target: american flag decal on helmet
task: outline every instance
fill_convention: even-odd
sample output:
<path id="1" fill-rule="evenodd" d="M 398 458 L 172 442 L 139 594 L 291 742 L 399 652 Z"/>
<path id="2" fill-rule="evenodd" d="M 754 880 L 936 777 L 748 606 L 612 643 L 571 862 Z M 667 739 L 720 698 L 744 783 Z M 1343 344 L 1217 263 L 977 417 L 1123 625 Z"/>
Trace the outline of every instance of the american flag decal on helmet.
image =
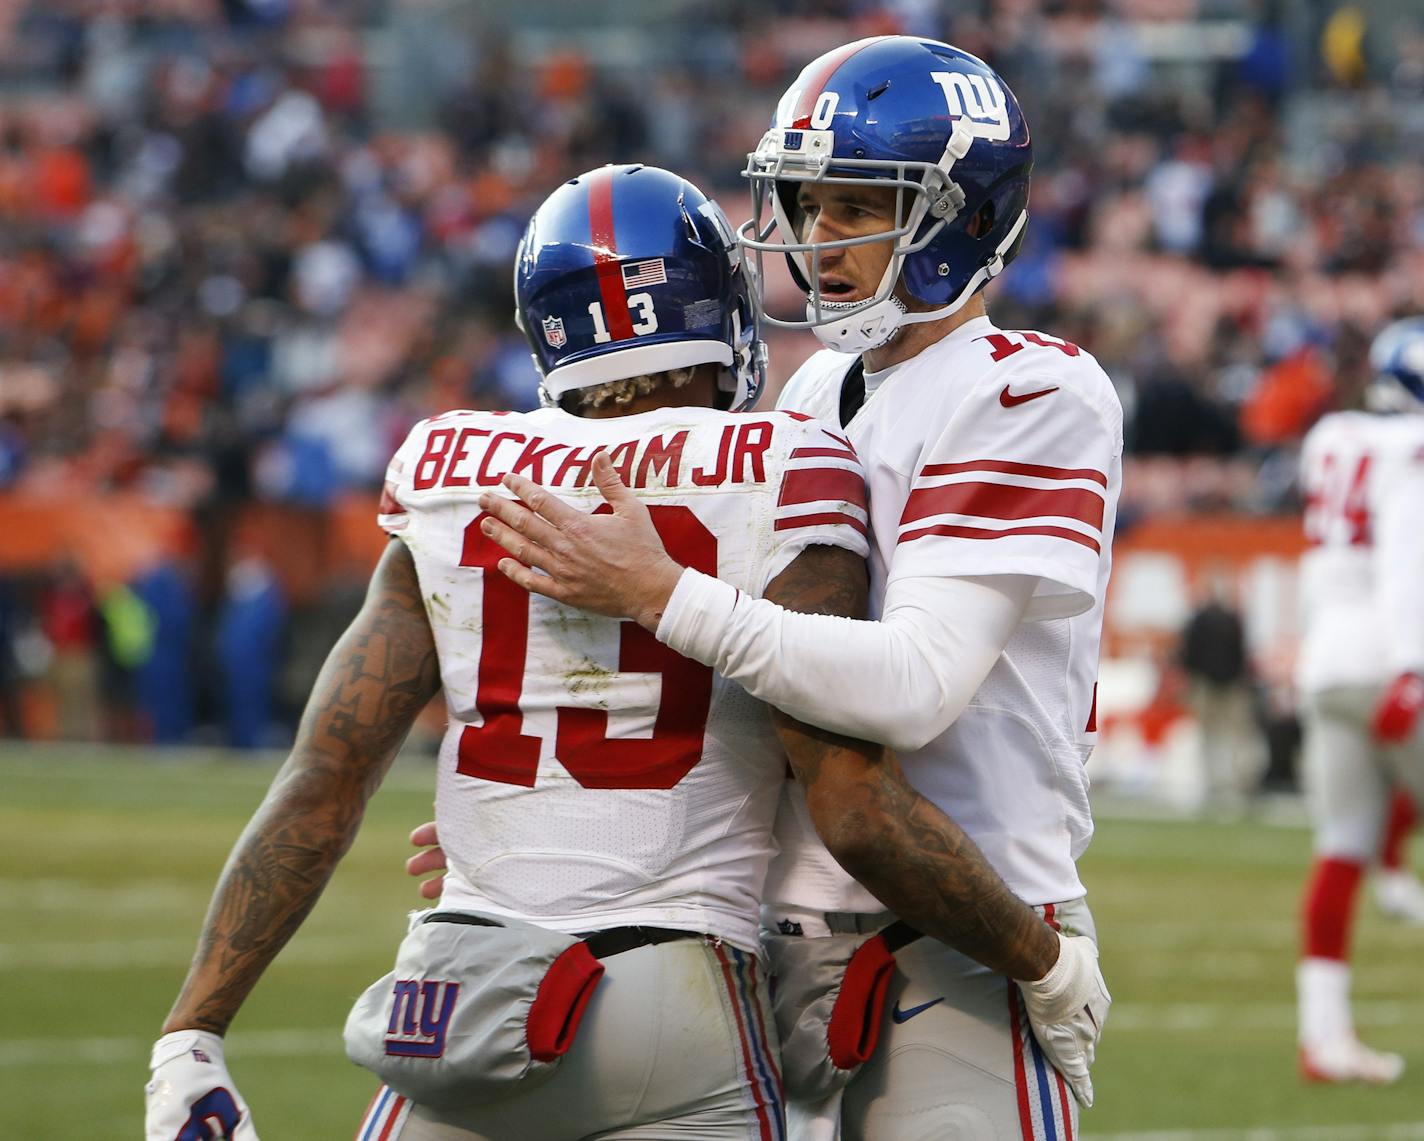
<path id="1" fill-rule="evenodd" d="M 663 257 L 641 261 L 624 263 L 621 267 L 625 289 L 630 289 L 668 283 Z"/>
<path id="2" fill-rule="evenodd" d="M 563 322 L 561 318 L 549 316 L 542 319 L 542 326 L 545 339 L 550 346 L 555 349 L 561 348 L 567 343 L 567 339 Z"/>

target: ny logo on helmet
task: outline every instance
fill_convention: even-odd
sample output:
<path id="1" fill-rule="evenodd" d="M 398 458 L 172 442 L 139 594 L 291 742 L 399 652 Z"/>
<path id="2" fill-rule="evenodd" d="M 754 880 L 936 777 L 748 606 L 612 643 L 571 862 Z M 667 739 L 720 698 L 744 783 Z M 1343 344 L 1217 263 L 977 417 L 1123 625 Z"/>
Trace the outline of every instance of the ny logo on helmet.
<path id="1" fill-rule="evenodd" d="M 437 1058 L 443 1056 L 450 1022 L 460 987 L 459 983 L 434 980 L 395 980 L 391 1013 L 385 1040 L 385 1053 L 390 1056 Z"/>
<path id="2" fill-rule="evenodd" d="M 545 340 L 551 348 L 557 349 L 561 348 L 567 343 L 567 339 L 562 319 L 554 316 L 548 316 L 541 321 Z"/>
<path id="3" fill-rule="evenodd" d="M 1003 88 L 995 78 L 974 74 L 934 72 L 930 76 L 943 90 L 951 116 L 967 120 L 975 137 L 993 141 L 1007 140 L 1011 130 Z"/>

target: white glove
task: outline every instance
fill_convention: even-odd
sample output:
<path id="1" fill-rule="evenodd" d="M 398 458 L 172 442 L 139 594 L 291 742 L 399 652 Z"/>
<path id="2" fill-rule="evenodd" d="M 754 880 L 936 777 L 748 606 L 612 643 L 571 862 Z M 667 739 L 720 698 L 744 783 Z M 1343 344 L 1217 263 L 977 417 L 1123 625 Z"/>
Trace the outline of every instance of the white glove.
<path id="1" fill-rule="evenodd" d="M 180 1030 L 161 1037 L 153 1047 L 151 1057 L 152 1078 L 146 1085 L 145 1141 L 259 1141 L 249 1111 L 225 1067 L 222 1037 L 212 1033 L 196 1030 Z"/>
<path id="2" fill-rule="evenodd" d="M 1086 1108 L 1093 1104 L 1093 1090 L 1089 1072 L 1095 1056 L 1095 1050 L 1112 1000 L 1098 965 L 1097 947 L 1093 940 L 1084 936 L 1072 937 L 1059 934 L 1060 952 L 1058 960 L 1042 980 L 1019 982 L 1034 1035 L 1051 1062 L 1068 1082 L 1080 1104 Z"/>

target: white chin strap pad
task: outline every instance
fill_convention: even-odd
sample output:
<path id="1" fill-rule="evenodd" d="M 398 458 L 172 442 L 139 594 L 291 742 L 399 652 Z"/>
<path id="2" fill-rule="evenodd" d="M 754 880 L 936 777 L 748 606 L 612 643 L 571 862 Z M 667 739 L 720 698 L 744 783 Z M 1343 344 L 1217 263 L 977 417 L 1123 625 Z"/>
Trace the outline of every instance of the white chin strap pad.
<path id="1" fill-rule="evenodd" d="M 900 301 L 893 296 L 861 309 L 841 320 L 813 326 L 812 331 L 823 345 L 836 351 L 858 354 L 885 345 L 904 325 L 936 321 L 962 308 L 964 297 L 956 304 L 924 312 L 908 312 Z M 821 303 L 821 315 L 838 307 L 837 303 Z M 815 320 L 816 311 L 813 303 L 807 303 L 808 319 Z M 839 303 L 854 308 L 858 303 Z"/>
<path id="2" fill-rule="evenodd" d="M 905 307 L 895 297 L 888 297 L 867 307 L 855 302 L 845 303 L 822 302 L 819 309 L 808 301 L 807 318 L 813 322 L 840 308 L 855 310 L 842 319 L 812 326 L 813 333 L 824 346 L 839 352 L 858 354 L 885 344 L 899 329 L 906 315 Z"/>

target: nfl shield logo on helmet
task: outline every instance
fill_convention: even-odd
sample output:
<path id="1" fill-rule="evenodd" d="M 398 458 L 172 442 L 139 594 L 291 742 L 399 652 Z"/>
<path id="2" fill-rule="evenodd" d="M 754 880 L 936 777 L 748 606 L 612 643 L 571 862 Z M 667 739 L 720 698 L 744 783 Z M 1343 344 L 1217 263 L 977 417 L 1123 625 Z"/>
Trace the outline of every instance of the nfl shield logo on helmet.
<path id="1" fill-rule="evenodd" d="M 547 316 L 542 321 L 542 326 L 545 339 L 551 348 L 557 349 L 561 348 L 567 343 L 567 339 L 562 319 L 554 316 Z"/>

